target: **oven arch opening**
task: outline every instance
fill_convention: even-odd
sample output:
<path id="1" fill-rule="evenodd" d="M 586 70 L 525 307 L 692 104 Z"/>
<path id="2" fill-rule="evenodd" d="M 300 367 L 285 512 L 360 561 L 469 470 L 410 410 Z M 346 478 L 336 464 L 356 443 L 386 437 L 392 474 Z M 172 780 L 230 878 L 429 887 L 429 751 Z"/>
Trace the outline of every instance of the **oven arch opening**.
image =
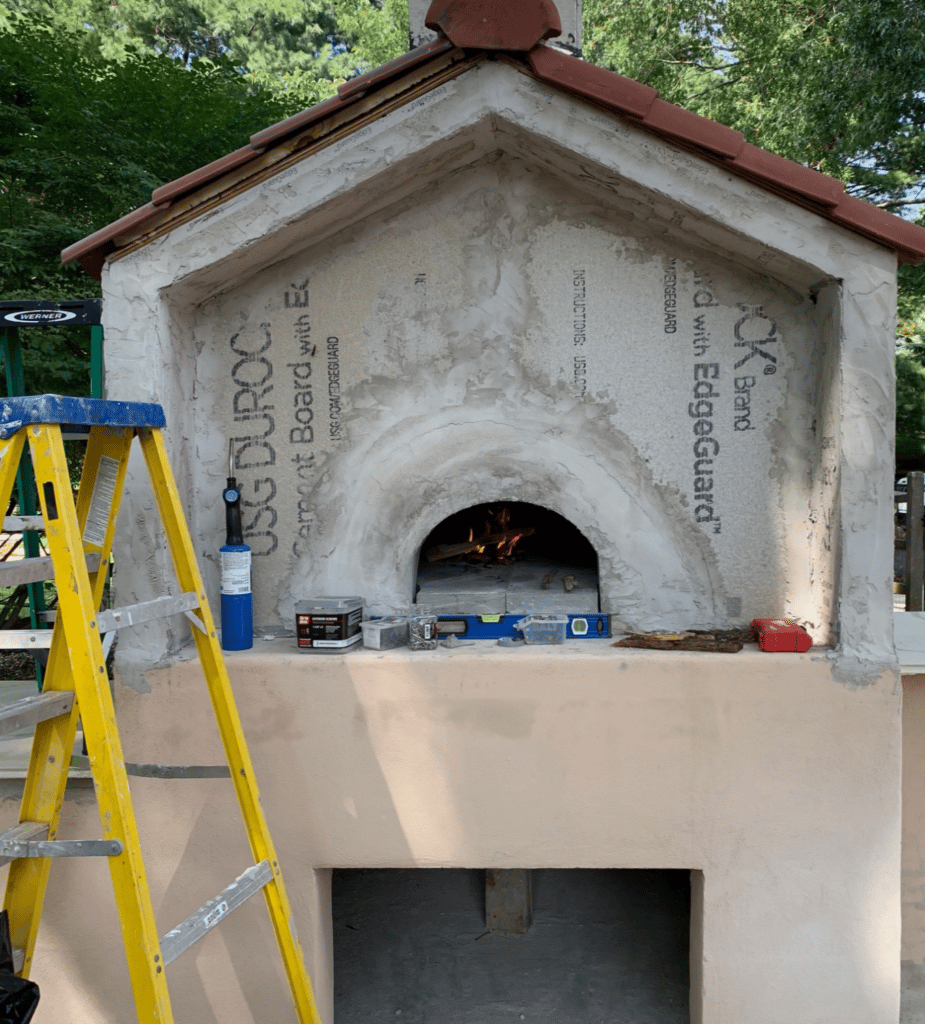
<path id="1" fill-rule="evenodd" d="M 528 502 L 502 501 L 476 504 L 457 511 L 438 523 L 424 540 L 419 551 L 414 601 L 438 614 L 583 613 L 600 612 L 598 557 L 595 548 L 572 522 L 549 508 Z"/>

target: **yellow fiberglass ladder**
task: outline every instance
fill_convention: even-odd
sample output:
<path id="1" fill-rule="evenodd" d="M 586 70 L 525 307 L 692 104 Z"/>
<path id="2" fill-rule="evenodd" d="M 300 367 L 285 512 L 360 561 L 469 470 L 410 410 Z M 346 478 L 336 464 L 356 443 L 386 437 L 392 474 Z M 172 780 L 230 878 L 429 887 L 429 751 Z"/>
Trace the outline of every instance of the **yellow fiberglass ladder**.
<path id="1" fill-rule="evenodd" d="M 262 810 L 250 758 L 161 433 L 165 418 L 159 405 L 41 395 L 3 400 L 0 404 L 0 502 L 8 502 L 24 447 L 28 438 L 50 556 L 34 559 L 35 579 L 56 579 L 59 600 L 43 691 L 0 710 L 0 734 L 37 724 L 18 825 L 0 835 L 0 863 L 11 863 L 5 899 L 17 972 L 29 976 L 52 856 L 108 856 L 139 1024 L 173 1024 L 165 967 L 253 894 L 263 891 L 300 1024 L 320 1024 L 277 859 Z M 183 612 L 189 620 L 228 761 L 217 773 L 232 779 L 255 862 L 224 890 L 160 940 L 157 934 L 100 635 L 118 627 Z M 180 590 L 180 597 L 167 596 L 126 608 L 99 612 L 130 449 L 136 436 L 144 455 Z M 79 717 L 97 793 L 103 840 L 67 841 L 56 838 Z M 61 426 L 84 426 L 89 432 L 84 469 L 75 505 L 61 435 Z M 195 777 L 197 766 L 178 766 L 174 777 Z"/>

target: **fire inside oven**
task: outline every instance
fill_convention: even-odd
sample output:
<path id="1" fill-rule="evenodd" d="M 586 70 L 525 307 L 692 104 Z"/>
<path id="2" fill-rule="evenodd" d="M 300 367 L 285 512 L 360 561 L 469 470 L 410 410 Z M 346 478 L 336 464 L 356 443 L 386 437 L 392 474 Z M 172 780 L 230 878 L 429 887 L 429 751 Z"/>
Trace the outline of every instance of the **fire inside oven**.
<path id="1" fill-rule="evenodd" d="M 415 602 L 442 617 L 440 632 L 480 635 L 481 627 L 497 625 L 499 616 L 568 615 L 578 630 L 596 631 L 599 618 L 598 560 L 594 548 L 574 525 L 553 510 L 525 502 L 503 502 L 474 505 L 445 519 L 426 537 L 420 551 Z"/>

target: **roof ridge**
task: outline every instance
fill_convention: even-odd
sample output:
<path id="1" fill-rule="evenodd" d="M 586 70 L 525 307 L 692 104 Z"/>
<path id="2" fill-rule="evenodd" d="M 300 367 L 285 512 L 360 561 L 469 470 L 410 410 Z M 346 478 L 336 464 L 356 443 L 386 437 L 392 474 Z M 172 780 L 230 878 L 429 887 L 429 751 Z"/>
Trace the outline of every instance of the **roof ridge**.
<path id="1" fill-rule="evenodd" d="M 901 262 L 920 263 L 925 257 L 925 229 L 846 193 L 842 181 L 748 143 L 740 132 L 659 98 L 658 90 L 536 41 L 525 53 L 507 50 L 505 58 L 544 84 L 590 103 L 725 170 L 895 252 Z M 494 43 L 512 40 L 513 13 L 492 20 L 488 12 L 496 10 L 490 0 L 433 0 L 428 16 L 440 33 L 436 39 L 341 85 L 337 95 L 252 135 L 247 145 L 153 191 L 151 202 L 63 250 L 62 263 L 77 259 L 91 276 L 100 278 L 105 258 L 117 248 L 116 238 L 156 221 L 170 205 L 256 160 L 266 161 L 266 153 L 313 125 L 348 109 L 363 98 L 374 103 L 377 90 L 384 89 L 390 98 L 396 91 L 390 84 L 416 71 L 418 82 L 460 58 L 507 49 Z M 559 17 L 551 0 L 505 0 L 504 10 L 530 10 L 535 17 L 527 36 L 553 28 L 549 10 Z M 480 46 L 469 47 L 467 32 L 482 32 Z M 483 11 L 483 22 L 475 17 Z"/>

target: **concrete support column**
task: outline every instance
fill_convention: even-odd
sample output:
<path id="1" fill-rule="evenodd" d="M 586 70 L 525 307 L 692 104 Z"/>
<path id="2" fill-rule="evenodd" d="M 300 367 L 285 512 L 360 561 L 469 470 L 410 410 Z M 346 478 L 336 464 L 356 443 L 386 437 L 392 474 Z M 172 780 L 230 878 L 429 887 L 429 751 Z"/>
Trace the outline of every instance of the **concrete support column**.
<path id="1" fill-rule="evenodd" d="M 486 925 L 490 930 L 509 934 L 521 934 L 527 931 L 531 925 L 533 913 L 531 871 L 526 869 L 515 869 L 495 870 L 489 869 L 485 871 Z"/>

